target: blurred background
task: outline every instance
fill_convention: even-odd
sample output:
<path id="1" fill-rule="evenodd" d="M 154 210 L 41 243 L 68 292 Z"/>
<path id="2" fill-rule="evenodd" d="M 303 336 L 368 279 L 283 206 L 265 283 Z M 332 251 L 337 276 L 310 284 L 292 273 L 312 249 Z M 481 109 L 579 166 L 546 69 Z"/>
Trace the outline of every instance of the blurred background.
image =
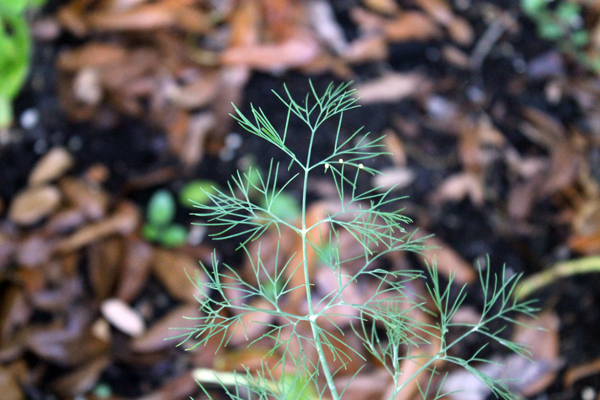
<path id="1" fill-rule="evenodd" d="M 520 398 L 597 400 L 600 381 L 600 127 L 600 1 L 589 0 L 0 0 L 0 396 L 3 400 L 106 399 L 174 400 L 205 397 L 192 376 L 199 367 L 230 372 L 261 361 L 238 334 L 226 350 L 217 354 L 208 347 L 188 352 L 163 339 L 174 335 L 170 327 L 191 327 L 199 309 L 189 277 L 216 250 L 218 259 L 242 271 L 248 267 L 236 252 L 237 242 L 215 241 L 194 220 L 189 200 L 207 201 L 203 190 L 224 186 L 235 170 L 268 169 L 270 159 L 283 160 L 282 155 L 233 123 L 231 103 L 248 112 L 250 103 L 262 107 L 277 129 L 285 126 L 286 108 L 271 92 L 287 89 L 301 100 L 312 82 L 319 92 L 332 82 L 354 81 L 362 107 L 345 115 L 344 136 L 362 127 L 383 139 L 388 155 L 372 162 L 386 174 L 358 182 L 363 189 L 379 186 L 409 197 L 398 204 L 421 232 L 436 234 L 427 244 L 439 247 L 425 256 L 436 256 L 442 277 L 454 272 L 470 293 L 456 318 L 464 321 L 477 320 L 483 301 L 473 288 L 477 265 L 489 258 L 492 269 L 525 274 L 524 295 L 539 299 L 539 319 L 527 322 L 546 330 L 508 330 L 504 334 L 529 346 L 534 363 L 524 362 L 491 345 L 483 354 L 505 366 L 486 370 L 497 377 L 522 380 L 509 384 Z M 390 384 L 381 375 L 381 366 L 373 365 L 362 372 L 349 398 L 383 398 Z M 442 364 L 447 375 L 446 390 L 463 389 L 454 399 L 486 399 L 491 394 L 473 378 Z M 330 181 L 316 179 L 309 189 L 313 203 L 336 195 Z M 298 207 L 299 186 L 286 190 L 282 213 L 293 217 Z M 324 157 L 333 144 L 333 131 L 326 129 L 317 138 Z M 421 256 L 399 254 L 397 262 L 412 268 L 423 268 Z M 485 342 L 482 336 L 454 350 L 466 357 Z M 300 155 L 306 145 L 298 125 L 289 146 Z M 403 399 L 421 398 L 416 390 L 407 391 Z"/>

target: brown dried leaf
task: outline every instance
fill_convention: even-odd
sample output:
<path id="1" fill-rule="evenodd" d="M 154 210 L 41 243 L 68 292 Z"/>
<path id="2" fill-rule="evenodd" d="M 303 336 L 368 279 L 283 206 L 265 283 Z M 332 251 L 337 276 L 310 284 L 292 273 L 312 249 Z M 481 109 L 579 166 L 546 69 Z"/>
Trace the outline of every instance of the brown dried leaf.
<path id="1" fill-rule="evenodd" d="M 267 325 L 272 323 L 275 317 L 271 314 L 261 311 L 252 311 L 242 315 L 240 323 L 233 326 L 227 333 L 228 337 L 231 336 L 229 343 L 234 346 L 242 346 L 259 338 L 264 333 L 267 331 L 268 327 Z M 248 305 L 259 310 L 273 310 L 273 305 L 265 299 L 261 298 L 250 300 Z"/>
<path id="2" fill-rule="evenodd" d="M 182 253 L 163 249 L 156 249 L 154 253 L 154 258 L 152 261 L 152 265 L 154 273 L 172 297 L 185 302 L 195 302 L 197 296 L 201 294 L 189 278 L 194 279 L 197 273 L 200 273 L 200 279 L 204 279 L 204 275 L 200 270 L 198 262 L 192 258 Z"/>
<path id="3" fill-rule="evenodd" d="M 93 360 L 85 365 L 78 368 L 74 371 L 56 380 L 52 383 L 52 387 L 61 397 L 73 397 L 89 391 L 94 388 L 101 374 L 110 363 L 110 358 L 105 356 Z"/>
<path id="4" fill-rule="evenodd" d="M 28 184 L 32 186 L 50 182 L 60 177 L 73 166 L 74 161 L 73 158 L 68 151 L 61 147 L 55 147 L 38 160 L 31 172 L 28 179 Z"/>
<path id="5" fill-rule="evenodd" d="M 122 202 L 117 207 L 114 213 L 107 218 L 96 223 L 85 226 L 68 237 L 60 241 L 57 247 L 57 251 L 62 252 L 70 252 L 102 238 L 115 234 L 126 235 L 130 233 L 138 227 L 141 219 L 140 213 L 133 204 L 126 202 Z"/>
<path id="6" fill-rule="evenodd" d="M 33 225 L 49 215 L 59 207 L 61 200 L 61 192 L 54 186 L 44 185 L 28 188 L 19 192 L 13 199 L 8 212 L 8 218 L 15 223 L 21 225 Z"/>
<path id="7" fill-rule="evenodd" d="M 391 42 L 416 41 L 427 41 L 441 37 L 441 31 L 437 24 L 424 14 L 417 11 L 408 11 L 402 13 L 392 20 L 383 20 L 383 29 L 387 40 Z"/>
<path id="8" fill-rule="evenodd" d="M 287 69 L 300 67 L 309 63 L 315 59 L 321 50 L 318 42 L 310 33 L 302 32 L 280 43 L 258 45 L 239 47 L 232 47 L 227 49 L 221 53 L 221 62 L 225 65 L 243 65 L 255 69 L 263 71 L 282 71 Z"/>
<path id="9" fill-rule="evenodd" d="M 396 1 L 394 0 L 362 0 L 366 7 L 376 12 L 384 14 L 392 15 L 397 13 L 400 9 Z"/>
<path id="10" fill-rule="evenodd" d="M 102 301 L 108 297 L 113 291 L 119 277 L 122 264 L 123 252 L 123 241 L 119 238 L 111 238 L 90 244 L 87 249 L 87 253 L 89 280 L 96 300 Z"/>
<path id="11" fill-rule="evenodd" d="M 134 300 L 147 281 L 150 271 L 150 265 L 153 254 L 153 250 L 149 243 L 137 238 L 126 240 L 125 247 L 125 254 L 123 264 L 123 269 L 119 281 L 117 282 L 116 297 L 128 303 Z"/>
<path id="12" fill-rule="evenodd" d="M 424 251 L 424 260 L 418 258 L 423 261 L 427 261 L 429 265 L 433 265 L 434 261 L 439 272 L 448 279 L 451 274 L 455 276 L 455 282 L 460 285 L 473 282 L 476 278 L 476 274 L 473 266 L 469 263 L 449 246 L 440 239 L 435 237 L 429 237 L 422 243 L 427 247 L 432 247 L 435 249 Z"/>
<path id="13" fill-rule="evenodd" d="M 346 49 L 342 52 L 341 56 L 346 62 L 359 64 L 371 61 L 381 61 L 387 59 L 388 55 L 388 47 L 387 42 L 382 35 L 369 35 L 367 36 L 359 37 L 350 43 Z"/>
<path id="14" fill-rule="evenodd" d="M 137 400 L 180 400 L 188 399 L 198 391 L 198 383 L 194 378 L 190 372 L 184 373 L 169 380 L 159 389 L 147 395 L 137 398 Z"/>
<path id="15" fill-rule="evenodd" d="M 25 395 L 20 386 L 17 380 L 11 371 L 7 368 L 0 366 L 0 393 L 2 393 L 2 400 L 24 400 L 26 399 Z"/>
<path id="16" fill-rule="evenodd" d="M 178 307 L 172 310 L 166 315 L 159 320 L 153 323 L 144 334 L 134 339 L 132 343 L 132 350 L 140 352 L 149 352 L 161 350 L 167 348 L 171 348 L 182 339 L 168 340 L 164 339 L 188 332 L 177 331 L 177 328 L 193 328 L 198 322 L 193 318 L 198 318 L 200 314 L 198 305 L 191 304 L 187 304 Z"/>
<path id="17" fill-rule="evenodd" d="M 68 326 L 61 326 L 55 323 L 53 325 L 35 326 L 30 325 L 23 328 L 20 334 L 24 338 L 24 342 L 31 351 L 41 358 L 65 367 L 71 367 L 79 365 L 90 359 L 107 353 L 109 349 L 108 344 L 96 338 L 88 332 L 82 332 L 72 329 Z"/>
<path id="18" fill-rule="evenodd" d="M 381 77 L 365 83 L 354 85 L 360 97 L 359 103 L 364 104 L 370 104 L 378 102 L 391 103 L 413 95 L 422 90 L 425 84 L 423 77 L 417 73 L 386 73 Z"/>
<path id="19" fill-rule="evenodd" d="M 468 195 L 474 205 L 481 206 L 485 200 L 485 189 L 483 180 L 479 177 L 472 173 L 465 172 L 455 174 L 445 179 L 430 197 L 430 201 L 435 204 L 441 204 L 447 201 L 451 201 L 455 202 L 460 201 Z"/>
<path id="20" fill-rule="evenodd" d="M 50 235 L 60 235 L 81 227 L 86 221 L 86 217 L 82 209 L 76 208 L 66 208 L 56 213 L 50 217 L 44 227 L 44 232 Z"/>
<path id="21" fill-rule="evenodd" d="M 111 11 L 99 11 L 88 14 L 86 17 L 87 24 L 89 28 L 101 31 L 146 31 L 169 27 L 175 25 L 177 21 L 177 8 L 169 5 L 167 1 L 151 4 L 143 4 L 137 7 L 119 12 Z"/>
<path id="22" fill-rule="evenodd" d="M 106 67 L 118 64 L 124 61 L 128 55 L 126 49 L 119 45 L 97 42 L 89 42 L 78 48 L 60 52 L 58 60 L 58 66 L 61 70 L 69 72 L 75 72 L 85 68 L 99 68 Z"/>
<path id="23" fill-rule="evenodd" d="M 93 220 L 97 220 L 105 216 L 110 198 L 108 194 L 99 186 L 81 179 L 69 178 L 64 178 L 60 180 L 59 185 L 67 200 L 73 205 L 82 210 L 87 217 Z"/>
<path id="24" fill-rule="evenodd" d="M 231 32 L 230 45 L 232 47 L 238 47 L 253 46 L 260 42 L 260 30 L 261 18 L 259 4 L 256 0 L 247 0 L 242 2 L 235 8 L 230 20 L 229 24 Z"/>

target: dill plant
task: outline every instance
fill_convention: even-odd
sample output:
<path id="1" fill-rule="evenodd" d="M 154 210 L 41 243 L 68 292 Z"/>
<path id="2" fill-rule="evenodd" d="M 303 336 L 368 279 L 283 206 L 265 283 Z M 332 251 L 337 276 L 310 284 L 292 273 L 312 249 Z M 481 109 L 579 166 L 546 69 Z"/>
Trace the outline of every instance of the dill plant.
<path id="1" fill-rule="evenodd" d="M 454 356 L 451 349 L 468 336 L 478 334 L 526 357 L 526 349 L 502 336 L 500 330 L 490 330 L 490 323 L 502 319 L 506 324 L 519 323 L 514 319 L 517 314 L 532 315 L 535 311 L 530 302 L 519 302 L 514 294 L 520 276 L 492 275 L 489 268 L 480 270 L 480 282 L 485 301 L 479 321 L 475 324 L 455 323 L 453 317 L 466 297 L 465 286 L 452 296 L 453 277 L 443 284 L 433 264 L 425 272 L 382 268 L 379 261 L 397 251 L 421 252 L 424 248 L 419 239 L 403 228 L 412 221 L 393 208 L 400 198 L 378 188 L 359 193 L 357 186 L 359 175 L 381 173 L 367 165 L 369 159 L 385 154 L 381 140 L 359 130 L 343 139 L 341 133 L 344 113 L 358 106 L 354 91 L 346 83 L 336 87 L 332 84 L 320 95 L 311 84 L 311 90 L 302 103 L 295 101 L 286 88 L 285 97 L 274 93 L 287 107 L 286 123 L 282 133 L 278 132 L 261 109 L 252 106 L 250 119 L 236 108 L 234 117 L 242 127 L 281 150 L 289 159 L 288 169 L 294 166 L 300 171 L 282 185 L 277 186 L 279 166 L 272 162 L 266 175 L 250 171 L 233 175 L 226 190 L 216 189 L 206 192 L 210 202 L 195 204 L 203 225 L 212 228 L 214 239 L 240 240 L 238 250 L 246 253 L 253 269 L 254 279 L 245 279 L 233 266 L 221 265 L 214 252 L 211 265 L 201 265 L 206 277 L 197 276 L 193 279 L 198 289 L 201 314 L 195 327 L 178 336 L 182 344 L 189 340 L 195 341 L 192 349 L 213 342 L 220 349 L 228 344 L 235 330 L 245 328 L 244 319 L 259 312 L 270 314 L 275 322 L 265 324 L 263 333 L 248 346 L 267 341 L 272 346 L 258 368 L 237 372 L 197 370 L 195 376 L 201 385 L 211 383 L 220 385 L 231 399 L 262 399 L 309 400 L 317 398 L 343 399 L 346 388 L 336 384 L 336 375 L 357 357 L 368 364 L 360 349 L 353 348 L 338 337 L 345 334 L 357 334 L 367 352 L 383 366 L 393 381 L 391 400 L 422 372 L 429 371 L 433 378 L 440 360 L 460 366 L 470 371 L 489 386 L 495 395 L 504 398 L 513 398 L 506 384 L 479 371 L 474 364 L 486 361 L 478 357 L 479 351 L 467 360 Z M 339 210 L 310 225 L 307 218 L 307 193 L 310 176 L 329 175 L 339 194 Z M 270 230 L 278 232 L 281 239 L 282 230 L 291 230 L 301 241 L 301 256 L 292 255 L 283 259 L 277 244 L 275 272 L 268 269 L 259 248 L 253 255 L 250 244 Z M 278 198 L 294 180 L 301 180 L 301 215 L 299 223 L 293 223 L 272 210 Z M 335 277 L 334 289 L 324 296 L 317 297 L 307 254 L 312 247 Z M 325 159 L 313 160 L 315 136 L 329 118 L 337 118 L 333 152 Z M 291 139 L 288 127 L 291 118 L 299 118 L 306 126 L 310 141 L 304 154 L 295 154 L 287 145 Z M 372 293 L 358 303 L 348 294 L 349 285 L 365 279 L 377 282 Z M 361 248 L 361 257 L 340 255 L 339 238 L 342 231 L 349 233 Z M 415 280 L 425 282 L 431 299 L 422 299 L 408 288 Z M 421 322 L 413 317 L 414 310 L 422 310 L 435 315 L 435 324 Z M 290 307 L 290 300 L 299 290 L 307 312 L 298 313 L 302 307 Z M 412 351 L 428 344 L 437 346 L 432 355 L 414 356 Z M 430 393 L 433 379 L 418 388 L 423 396 L 443 397 L 441 392 Z M 342 330 L 336 322 L 340 316 L 351 320 L 351 330 Z M 360 269 L 349 273 L 344 269 L 345 263 L 361 261 Z M 403 365 L 410 362 L 419 363 L 410 376 L 405 375 Z M 250 305 L 251 299 L 263 298 L 264 310 Z M 294 285 L 292 275 L 303 274 L 302 283 Z M 347 313 L 340 313 L 340 307 L 353 310 Z M 251 199 L 261 197 L 261 206 Z M 318 355 L 312 359 L 306 355 L 311 352 Z M 338 362 L 332 366 L 331 357 Z"/>

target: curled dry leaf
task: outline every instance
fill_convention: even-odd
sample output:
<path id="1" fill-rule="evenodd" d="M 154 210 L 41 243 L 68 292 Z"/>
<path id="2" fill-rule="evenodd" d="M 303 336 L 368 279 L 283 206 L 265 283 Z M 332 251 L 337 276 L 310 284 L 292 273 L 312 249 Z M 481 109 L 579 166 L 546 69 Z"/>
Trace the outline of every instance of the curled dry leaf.
<path id="1" fill-rule="evenodd" d="M 177 21 L 177 7 L 169 7 L 168 2 L 160 2 L 152 4 L 143 4 L 137 7 L 119 12 L 107 11 L 98 11 L 87 15 L 86 19 L 89 28 L 102 31 L 146 31 L 173 26 Z"/>
<path id="2" fill-rule="evenodd" d="M 109 201 L 109 195 L 98 186 L 80 179 L 68 178 L 64 178 L 58 183 L 66 199 L 73 205 L 82 210 L 89 219 L 97 220 L 103 217 L 106 213 Z"/>
<path id="3" fill-rule="evenodd" d="M 101 301 L 107 298 L 112 292 L 120 276 L 123 256 L 123 243 L 121 238 L 110 238 L 102 241 L 91 243 L 86 250 L 88 262 L 88 268 L 89 280 L 96 299 Z"/>
<path id="4" fill-rule="evenodd" d="M 96 42 L 90 42 L 76 49 L 61 52 L 58 59 L 58 67 L 65 72 L 75 72 L 85 68 L 98 68 L 105 67 L 121 63 L 125 60 L 128 54 L 126 49 L 119 45 Z"/>
<path id="5" fill-rule="evenodd" d="M 59 178 L 72 167 L 74 162 L 73 158 L 68 151 L 61 147 L 55 147 L 47 153 L 36 163 L 31 172 L 28 179 L 28 184 L 31 186 L 47 183 Z"/>
<path id="6" fill-rule="evenodd" d="M 455 174 L 445 179 L 442 183 L 431 196 L 430 199 L 434 204 L 441 204 L 447 201 L 451 201 L 456 202 L 461 200 L 468 196 L 474 205 L 479 206 L 483 205 L 485 198 L 485 190 L 484 183 L 481 178 L 474 174 L 467 172 Z"/>
<path id="7" fill-rule="evenodd" d="M 20 225 L 33 225 L 49 215 L 59 207 L 61 200 L 61 192 L 54 186 L 46 185 L 28 188 L 18 193 L 13 199 L 8 212 L 8 217 L 11 221 Z"/>
<path id="8" fill-rule="evenodd" d="M 429 265 L 433 265 L 434 260 L 436 263 L 436 267 L 442 275 L 448 278 L 451 274 L 455 276 L 455 282 L 460 285 L 473 282 L 477 276 L 473 266 L 464 259 L 447 244 L 440 239 L 435 237 L 429 237 L 423 241 L 423 246 L 434 248 L 424 252 L 425 260 Z M 425 234 L 421 230 L 421 235 Z"/>
<path id="9" fill-rule="evenodd" d="M 280 43 L 268 44 L 240 47 L 233 47 L 226 50 L 221 54 L 221 62 L 225 65 L 244 65 L 257 70 L 266 71 L 280 71 L 298 67 L 308 64 L 316 58 L 321 50 L 318 41 L 309 33 L 303 32 Z"/>
<path id="10" fill-rule="evenodd" d="M 122 332 L 134 337 L 142 335 L 145 330 L 145 324 L 140 314 L 125 302 L 116 298 L 111 298 L 104 301 L 101 305 L 100 310 L 105 319 Z"/>
<path id="11" fill-rule="evenodd" d="M 425 83 L 424 79 L 420 74 L 414 73 L 387 73 L 379 78 L 360 84 L 354 85 L 360 96 L 360 103 L 365 105 L 379 102 L 392 103 L 413 95 L 423 90 Z"/>
<path id="12" fill-rule="evenodd" d="M 72 207 L 61 210 L 50 217 L 44 227 L 44 232 L 50 235 L 64 234 L 80 227 L 86 222 L 86 217 L 82 209 Z"/>
<path id="13" fill-rule="evenodd" d="M 138 210 L 133 204 L 126 202 L 122 202 L 117 207 L 114 213 L 107 218 L 95 223 L 86 226 L 82 228 L 58 243 L 56 249 L 60 252 L 69 252 L 75 250 L 101 238 L 115 234 L 126 235 L 130 233 L 138 227 L 141 217 Z"/>
<path id="14" fill-rule="evenodd" d="M 2 398 L 5 400 L 25 400 L 26 398 L 24 393 L 21 388 L 20 384 L 12 372 L 7 368 L 0 366 L 0 393 L 2 393 Z"/>
<path id="15" fill-rule="evenodd" d="M 52 383 L 52 387 L 60 396 L 67 397 L 77 396 L 92 390 L 97 383 L 100 376 L 105 369 L 110 363 L 110 357 L 104 356 L 89 362 L 85 365 L 76 369 L 72 372 L 59 378 Z"/>
<path id="16" fill-rule="evenodd" d="M 149 394 L 142 397 L 138 397 L 137 400 L 160 400 L 187 399 L 194 395 L 198 390 L 198 382 L 196 381 L 191 373 L 187 372 L 173 378 L 168 381 L 159 389 Z"/>
<path id="17" fill-rule="evenodd" d="M 136 238 L 134 239 L 126 239 L 125 248 L 125 254 L 120 278 L 117 284 L 116 297 L 126 302 L 130 302 L 134 300 L 147 281 L 150 271 L 150 265 L 153 254 L 153 249 L 148 243 L 140 239 Z"/>
<path id="18" fill-rule="evenodd" d="M 200 314 L 198 305 L 190 304 L 185 304 L 172 310 L 165 316 L 151 325 L 144 334 L 134 339 L 132 343 L 132 347 L 134 351 L 143 352 L 151 352 L 173 347 L 177 343 L 177 339 L 173 340 L 167 340 L 165 339 L 171 337 L 185 333 L 177 328 L 183 329 L 192 328 L 198 323 L 194 318 L 198 318 Z"/>
<path id="19" fill-rule="evenodd" d="M 532 397 L 546 388 L 553 382 L 563 363 L 559 357 L 560 351 L 558 332 L 559 318 L 552 312 L 544 312 L 537 318 L 519 319 L 519 322 L 540 329 L 533 329 L 518 325 L 514 333 L 512 340 L 525 345 L 531 353 L 530 360 L 515 354 L 504 357 L 496 357 L 492 359 L 493 363 L 486 363 L 477 367 L 482 372 L 496 379 L 503 379 L 511 391 L 516 392 L 526 397 Z M 457 371 L 449 374 L 442 387 L 442 391 L 447 392 L 457 391 L 449 396 L 453 399 L 458 400 L 485 400 L 491 392 L 488 387 L 470 373 L 466 371 Z"/>
<path id="20" fill-rule="evenodd" d="M 397 13 L 400 9 L 396 1 L 394 0 L 362 0 L 365 6 L 376 12 L 384 14 L 392 15 Z"/>
<path id="21" fill-rule="evenodd" d="M 55 324 L 53 325 L 35 326 L 29 325 L 21 329 L 19 333 L 23 339 L 28 349 L 41 358 L 65 367 L 72 367 L 80 365 L 90 359 L 107 353 L 109 349 L 108 344 L 98 339 L 89 333 L 80 331 L 70 328 L 70 326 L 62 326 Z"/>
<path id="22" fill-rule="evenodd" d="M 257 309 L 257 311 L 253 311 L 243 314 L 240 319 L 240 323 L 233 325 L 233 331 L 226 334 L 231 336 L 229 344 L 236 346 L 251 342 L 258 338 L 267 331 L 268 325 L 272 323 L 275 317 L 272 315 L 261 310 L 273 310 L 273 305 L 265 299 L 261 298 L 259 299 L 251 300 L 248 305 Z"/>
<path id="23" fill-rule="evenodd" d="M 388 47 L 387 42 L 382 35 L 369 35 L 367 36 L 359 37 L 350 43 L 342 53 L 341 56 L 343 60 L 349 63 L 358 63 L 356 64 L 365 63 L 371 61 L 380 61 L 385 60 L 388 56 Z"/>
<path id="24" fill-rule="evenodd" d="M 17 243 L 7 236 L 0 231 L 0 278 L 6 268 L 9 264 L 17 247 Z"/>
<path id="25" fill-rule="evenodd" d="M 196 302 L 196 296 L 201 294 L 190 279 L 195 279 L 196 273 L 200 274 L 201 280 L 205 279 L 204 275 L 200 271 L 198 262 L 192 258 L 184 254 L 178 252 L 161 249 L 156 249 L 154 253 L 154 257 L 152 261 L 152 267 L 154 273 L 172 297 L 185 302 Z"/>
<path id="26" fill-rule="evenodd" d="M 437 24 L 426 15 L 417 11 L 408 11 L 400 14 L 392 20 L 383 20 L 383 29 L 386 39 L 392 42 L 419 41 L 427 41 L 441 37 L 441 31 Z"/>

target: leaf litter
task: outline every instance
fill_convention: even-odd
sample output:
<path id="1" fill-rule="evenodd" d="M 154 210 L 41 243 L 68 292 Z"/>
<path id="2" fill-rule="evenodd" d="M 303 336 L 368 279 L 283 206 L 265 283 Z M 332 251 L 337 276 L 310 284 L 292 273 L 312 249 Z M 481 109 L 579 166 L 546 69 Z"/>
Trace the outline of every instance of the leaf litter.
<path id="1" fill-rule="evenodd" d="M 254 0 L 238 2 L 115 0 L 96 2 L 72 0 L 43 17 L 60 31 L 44 40 L 55 41 L 58 96 L 65 114 L 77 123 L 109 128 L 134 117 L 159 130 L 166 143 L 160 150 L 163 159 L 175 160 L 176 173 L 151 175 L 165 165 L 149 165 L 128 171 L 129 190 L 116 190 L 105 184 L 119 168 L 106 159 L 82 172 L 83 158 L 65 142 L 53 147 L 21 173 L 18 188 L 1 194 L 0 212 L 0 279 L 3 290 L 0 308 L 0 389 L 17 400 L 52 392 L 62 398 L 89 393 L 104 381 L 113 383 L 114 399 L 183 399 L 200 392 L 191 378 L 193 367 L 237 369 L 256 361 L 257 357 L 244 346 L 269 319 L 251 314 L 245 332 L 235 332 L 229 354 L 214 356 L 207 347 L 195 355 L 173 349 L 174 343 L 161 341 L 170 328 L 193 323 L 176 317 L 196 315 L 195 290 L 188 278 L 198 272 L 197 254 L 187 247 L 168 251 L 145 241 L 140 234 L 144 204 L 126 196 L 164 185 L 181 185 L 180 177 L 210 179 L 228 134 L 236 128 L 228 117 L 232 104 L 258 103 L 273 83 L 323 74 L 356 81 L 365 114 L 351 125 L 366 125 L 377 134 L 385 130 L 391 174 L 374 185 L 397 186 L 411 195 L 404 205 L 421 231 L 438 235 L 427 240 L 439 249 L 426 256 L 430 263 L 435 258 L 442 274 L 471 283 L 478 260 L 486 254 L 528 274 L 568 258 L 597 254 L 600 245 L 600 220 L 597 208 L 599 167 L 598 77 L 580 72 L 566 55 L 523 48 L 518 42 L 539 43 L 534 34 L 520 19 L 502 18 L 502 32 L 490 41 L 493 19 L 507 12 L 491 3 L 474 4 L 470 11 L 446 0 L 419 0 L 409 8 L 402 2 L 383 0 L 356 2 L 346 6 L 327 1 Z M 567 300 L 587 283 L 569 279 L 553 283 L 558 293 L 540 293 L 545 311 L 537 322 L 548 330 L 511 334 L 530 346 L 535 364 L 520 365 L 502 355 L 501 349 L 490 350 L 506 367 L 493 370 L 500 376 L 527 378 L 514 388 L 528 397 L 549 390 L 571 394 L 598 380 L 597 352 L 591 352 L 586 360 L 572 361 L 560 348 L 572 348 L 577 325 L 567 319 L 562 328 L 556 320 L 569 315 Z M 368 384 L 378 377 L 382 368 L 374 363 L 348 387 L 353 398 L 384 398 L 392 383 Z M 152 385 L 127 383 L 129 390 L 114 376 L 121 363 L 134 370 L 144 365 L 171 365 L 169 372 L 157 368 L 145 378 Z M 277 239 L 270 231 L 260 243 L 265 256 L 272 255 L 270 268 L 299 251 L 291 240 L 277 261 L 268 242 Z M 329 278 L 315 251 L 309 263 L 322 276 L 317 285 L 327 285 Z M 486 396 L 470 378 L 459 376 L 460 389 Z M 423 260 L 400 257 L 385 262 L 399 267 L 417 265 Z M 463 219 L 492 234 L 487 245 L 483 234 L 464 228 Z M 330 199 L 324 193 L 309 212 L 321 213 Z M 599 10 L 590 6 L 585 23 L 598 25 Z M 351 238 L 339 237 L 342 250 L 352 255 L 354 245 Z M 583 291 L 579 302 L 595 304 L 593 292 Z M 352 292 L 358 301 L 367 282 L 358 282 Z M 341 372 L 335 384 L 345 385 L 351 373 Z M 402 394 L 407 399 L 417 398 L 416 386 Z M 212 252 L 212 242 L 200 243 L 204 255 Z M 251 266 L 239 265 L 240 274 L 252 275 Z M 248 138 L 243 138 L 247 151 L 254 150 Z M 289 275 L 296 285 L 302 283 L 300 276 Z M 557 372 L 566 367 L 563 385 Z M 51 374 L 55 363 L 66 368 Z M 61 43 L 66 34 L 78 38 Z M 150 177 L 140 185 L 134 177 Z M 445 384 L 456 379 L 451 371 Z M 219 257 L 229 250 L 217 249 Z"/>

